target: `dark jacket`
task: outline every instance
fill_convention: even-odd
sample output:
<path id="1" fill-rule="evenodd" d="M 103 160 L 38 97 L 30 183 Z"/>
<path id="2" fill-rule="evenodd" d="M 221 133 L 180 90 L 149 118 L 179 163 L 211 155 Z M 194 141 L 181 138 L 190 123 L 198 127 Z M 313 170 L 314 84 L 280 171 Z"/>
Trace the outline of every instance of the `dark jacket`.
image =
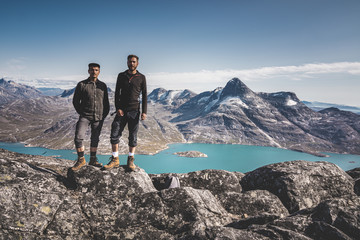
<path id="1" fill-rule="evenodd" d="M 92 121 L 99 121 L 105 119 L 109 112 L 109 101 L 108 96 L 107 85 L 99 80 L 95 82 L 91 81 L 88 77 L 88 79 L 82 81 L 78 83 L 74 93 L 73 99 L 73 103 L 74 107 L 78 114 Z"/>
<path id="2" fill-rule="evenodd" d="M 140 111 L 140 92 L 142 95 L 142 113 L 147 113 L 147 92 L 146 79 L 144 75 L 139 72 L 133 75 L 129 74 L 127 70 L 126 72 L 119 73 L 117 80 L 115 94 L 115 104 L 116 110 L 120 109 L 124 111 Z"/>

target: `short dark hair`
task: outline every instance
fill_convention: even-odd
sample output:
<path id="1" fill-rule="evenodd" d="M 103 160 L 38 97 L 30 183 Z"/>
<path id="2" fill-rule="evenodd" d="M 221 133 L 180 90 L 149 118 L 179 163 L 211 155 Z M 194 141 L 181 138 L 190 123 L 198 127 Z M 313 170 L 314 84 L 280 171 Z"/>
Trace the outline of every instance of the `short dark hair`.
<path id="1" fill-rule="evenodd" d="M 100 65 L 97 63 L 89 63 L 88 66 L 89 68 L 93 67 L 97 67 L 100 68 Z"/>
<path id="2" fill-rule="evenodd" d="M 138 60 L 139 60 L 139 57 L 133 54 L 129 55 L 128 54 L 127 60 L 129 60 L 134 57 Z"/>

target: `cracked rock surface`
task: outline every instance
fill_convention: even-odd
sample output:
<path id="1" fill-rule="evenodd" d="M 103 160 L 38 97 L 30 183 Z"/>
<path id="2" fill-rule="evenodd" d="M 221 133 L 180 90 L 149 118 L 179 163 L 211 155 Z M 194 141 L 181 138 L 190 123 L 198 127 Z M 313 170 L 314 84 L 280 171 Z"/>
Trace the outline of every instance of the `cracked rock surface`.
<path id="1" fill-rule="evenodd" d="M 360 239 L 360 199 L 354 190 L 354 182 L 359 176 L 352 171 L 348 172 L 352 177 L 333 164 L 322 162 L 293 161 L 269 165 L 245 174 L 220 170 L 205 170 L 182 174 L 148 174 L 142 169 L 138 167 L 135 172 L 127 172 L 125 166 L 105 171 L 86 165 L 76 173 L 68 170 L 74 163 L 73 161 L 57 159 L 51 157 L 35 156 L 15 153 L 0 149 L 0 239 L 164 239 L 325 239 Z M 169 175 L 178 176 L 181 188 L 161 189 L 161 181 Z"/>

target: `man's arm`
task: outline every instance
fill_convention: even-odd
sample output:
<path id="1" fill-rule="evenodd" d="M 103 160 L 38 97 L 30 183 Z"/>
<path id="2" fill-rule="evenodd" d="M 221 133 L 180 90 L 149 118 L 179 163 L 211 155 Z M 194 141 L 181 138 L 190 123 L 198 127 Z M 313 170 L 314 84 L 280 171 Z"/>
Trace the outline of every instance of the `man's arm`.
<path id="1" fill-rule="evenodd" d="M 108 91 L 106 83 L 105 85 L 104 95 L 103 102 L 103 108 L 104 106 L 103 113 L 103 119 L 105 119 L 108 114 L 110 110 L 109 100 L 108 95 Z"/>
<path id="2" fill-rule="evenodd" d="M 147 92 L 146 79 L 144 75 L 144 79 L 142 83 L 142 112 L 141 119 L 144 120 L 146 119 L 147 109 Z"/>
<path id="3" fill-rule="evenodd" d="M 119 74 L 117 78 L 115 93 L 115 104 L 116 114 L 119 116 L 123 116 L 124 114 L 122 110 L 120 108 L 120 97 L 122 89 L 121 88 L 121 75 Z"/>
<path id="4" fill-rule="evenodd" d="M 75 89 L 75 91 L 73 97 L 73 105 L 76 111 L 80 116 L 81 114 L 81 88 L 80 83 L 78 83 Z"/>

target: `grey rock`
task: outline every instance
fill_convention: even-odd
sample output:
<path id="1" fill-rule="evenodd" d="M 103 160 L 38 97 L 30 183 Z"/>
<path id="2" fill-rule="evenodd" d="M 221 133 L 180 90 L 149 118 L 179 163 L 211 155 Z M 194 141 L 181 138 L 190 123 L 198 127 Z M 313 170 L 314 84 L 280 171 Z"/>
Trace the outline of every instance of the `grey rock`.
<path id="1" fill-rule="evenodd" d="M 279 234 L 278 229 L 291 231 L 305 236 L 311 239 L 358 239 L 360 222 L 359 221 L 359 197 L 351 197 L 349 198 L 336 198 L 322 202 L 316 207 L 299 211 L 284 218 L 277 219 L 265 225 L 260 226 L 256 225 L 251 226 L 248 228 L 258 233 L 266 233 L 266 236 L 271 233 L 275 235 L 274 230 Z"/>
<path id="2" fill-rule="evenodd" d="M 356 180 L 354 185 L 354 189 L 355 195 L 356 193 L 359 197 L 360 195 L 360 178 Z"/>
<path id="3" fill-rule="evenodd" d="M 142 169 L 138 167 L 136 169 L 134 172 L 127 172 L 126 166 L 122 165 L 118 168 L 114 168 L 110 170 L 102 171 L 99 168 L 88 165 L 86 165 L 76 172 L 74 172 L 69 169 L 68 173 L 68 177 L 69 181 L 73 183 L 74 187 L 81 192 L 84 193 L 101 194 L 99 195 L 111 194 L 116 195 L 120 197 L 127 197 L 130 195 L 139 194 L 156 191 L 148 174 Z"/>
<path id="4" fill-rule="evenodd" d="M 350 175 L 354 180 L 355 181 L 354 185 L 354 189 L 355 195 L 356 193 L 359 197 L 360 195 L 360 168 L 354 168 L 356 169 L 352 169 L 345 172 Z"/>
<path id="5" fill-rule="evenodd" d="M 224 225 L 232 221 L 230 216 L 221 206 L 210 192 L 205 190 L 198 190 L 190 188 L 178 188 L 174 189 L 170 189 L 159 192 L 155 192 L 147 193 L 133 197 L 130 199 L 122 198 L 115 195 L 96 197 L 90 194 L 85 194 L 83 208 L 85 213 L 88 217 L 93 230 L 98 236 L 103 236 L 109 233 L 119 232 L 125 235 L 132 234 L 132 228 L 138 226 L 143 226 L 146 228 L 141 231 L 150 231 L 154 234 L 167 236 L 172 235 L 180 235 L 218 225 Z M 148 239 L 153 239 L 149 234 Z"/>
<path id="6" fill-rule="evenodd" d="M 345 172 L 350 175 L 353 179 L 357 179 L 360 178 L 360 168 L 356 168 L 352 169 Z"/>
<path id="7" fill-rule="evenodd" d="M 247 217 L 260 215 L 267 214 L 274 215 L 280 217 L 284 217 L 290 214 L 284 206 L 278 197 L 271 193 L 267 191 L 263 190 L 254 190 L 242 193 L 232 192 L 228 192 L 219 196 L 218 198 L 226 210 L 231 213 Z"/>
<path id="8" fill-rule="evenodd" d="M 315 221 L 320 221 L 330 225 L 344 233 L 354 239 L 358 238 L 360 235 L 360 197 L 354 197 L 352 198 L 340 198 L 328 200 L 323 202 L 317 206 L 314 210 L 312 214 L 312 219 Z"/>
<path id="9" fill-rule="evenodd" d="M 55 159 L 48 157 L 31 156 L 20 154 L 16 154 L 0 149 L 0 190 L 1 188 L 0 200 L 1 204 L 0 209 L 0 219 L 2 230 L 6 230 L 12 232 L 27 232 L 37 234 L 42 234 L 51 222 L 60 206 L 64 200 L 64 194 L 66 194 L 67 190 L 62 181 L 61 175 L 55 171 L 58 163 L 54 164 L 53 169 L 46 167 L 47 163 Z M 43 165 L 35 163 L 42 161 Z M 18 156 L 18 160 L 12 158 Z M 30 161 L 24 161 L 26 157 Z"/>
<path id="10" fill-rule="evenodd" d="M 292 213 L 301 209 L 314 207 L 322 201 L 336 197 L 354 195 L 353 187 L 354 186 L 352 178 L 336 165 L 328 162 L 317 162 L 295 161 L 286 162 L 268 165 L 257 169 L 247 174 L 241 181 L 241 185 L 245 191 L 259 189 L 267 190 L 279 197 L 286 208 Z"/>
<path id="11" fill-rule="evenodd" d="M 205 229 L 205 231 L 199 231 L 192 233 L 186 235 L 186 236 L 179 238 L 179 240 L 206 240 L 210 239 L 219 240 L 263 240 L 271 239 L 264 236 L 251 231 L 243 230 L 238 229 L 230 227 L 226 227 L 216 226 L 218 227 L 213 227 Z"/>
<path id="12" fill-rule="evenodd" d="M 345 190 L 352 187 L 352 178 L 334 165 L 321 162 L 313 163 L 301 161 L 266 166 L 267 171 L 260 168 L 246 175 L 219 170 L 206 170 L 175 175 L 182 181 L 182 187 L 158 191 L 153 185 L 153 180 L 167 175 L 149 175 L 140 167 L 134 172 L 126 172 L 124 166 L 106 171 L 90 166 L 85 166 L 75 173 L 68 169 L 75 162 L 47 157 L 26 155 L 0 150 L 0 239 L 141 239 L 321 239 L 357 239 L 360 234 L 360 198 L 353 193 L 348 195 Z M 263 180 L 254 181 L 257 170 L 261 177 L 274 186 L 287 186 L 286 190 L 290 191 L 300 207 L 302 197 L 311 198 L 314 204 L 290 215 L 276 195 L 264 190 L 250 190 L 244 185 L 245 193 L 239 184 L 240 179 L 242 184 L 255 181 L 259 185 Z M 337 196 L 333 188 L 337 188 L 341 195 Z M 308 178 L 311 184 L 301 183 Z M 318 190 L 319 198 L 312 193 Z M 305 196 L 306 188 L 311 194 Z M 324 181 L 334 186 L 324 185 Z M 295 176 L 302 173 L 303 177 Z"/>
<path id="13" fill-rule="evenodd" d="M 248 229 L 271 239 L 284 239 L 303 240 L 308 240 L 313 239 L 301 233 L 284 228 L 279 227 L 275 226 L 268 226 L 265 228 L 261 226 L 254 226 Z"/>
<path id="14" fill-rule="evenodd" d="M 208 190 L 215 196 L 217 196 L 227 192 L 241 192 L 242 190 L 241 186 L 236 174 L 228 171 L 222 170 L 215 170 L 210 169 L 206 170 L 197 171 L 183 174 L 170 174 L 178 177 L 180 181 L 180 186 L 196 188 L 197 189 L 204 189 Z M 158 186 L 160 190 L 162 188 L 158 185 L 162 178 L 163 180 L 168 174 L 150 174 L 150 175 L 155 186 Z"/>

